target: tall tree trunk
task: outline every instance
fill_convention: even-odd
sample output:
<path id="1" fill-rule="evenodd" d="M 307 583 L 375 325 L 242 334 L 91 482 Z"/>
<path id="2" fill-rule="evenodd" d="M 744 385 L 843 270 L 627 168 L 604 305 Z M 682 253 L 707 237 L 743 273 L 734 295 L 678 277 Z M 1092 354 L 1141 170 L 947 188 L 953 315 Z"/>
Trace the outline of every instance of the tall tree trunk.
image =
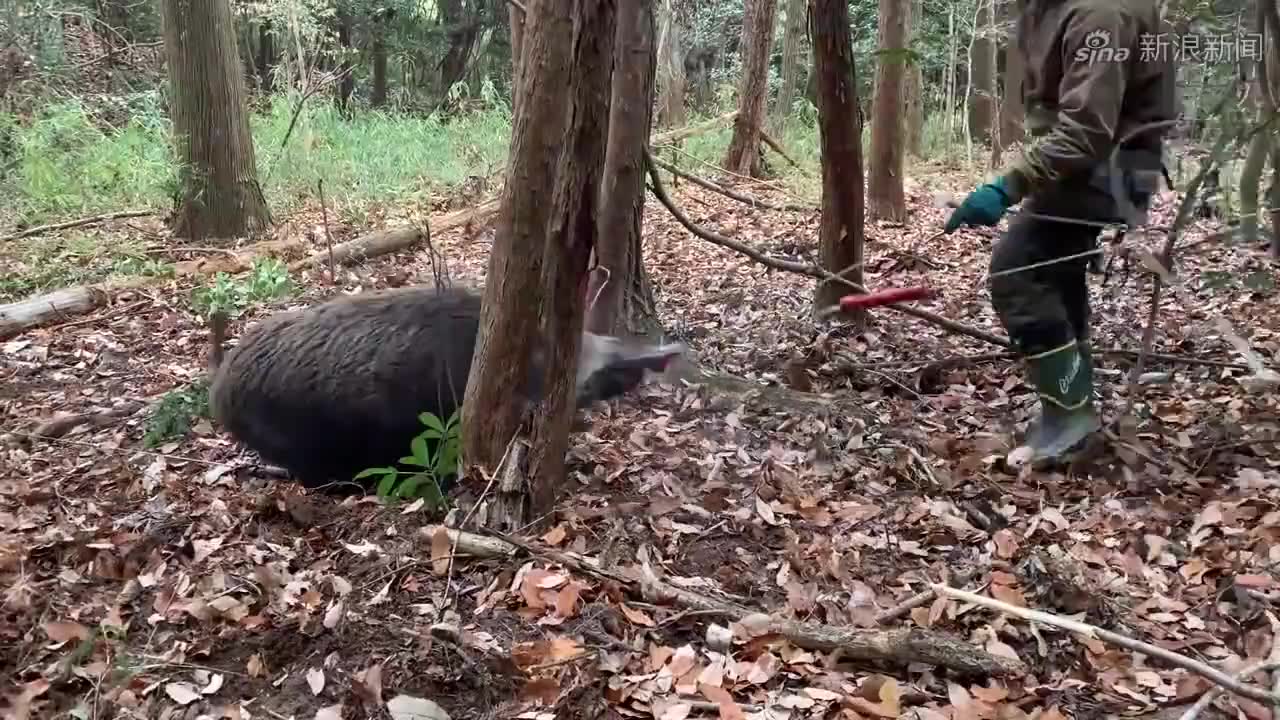
<path id="1" fill-rule="evenodd" d="M 672 0 L 662 0 L 658 16 L 659 37 L 657 45 L 658 69 L 657 85 L 659 98 L 658 103 L 658 124 L 664 127 L 679 127 L 685 124 L 685 102 L 686 78 L 681 49 L 680 29 L 672 7 Z"/>
<path id="2" fill-rule="evenodd" d="M 868 193 L 868 201 L 871 217 L 895 221 L 906 220 L 903 172 L 904 160 L 904 124 L 902 118 L 904 103 L 904 82 L 911 59 L 905 54 L 910 22 L 910 3 L 903 0 L 879 0 L 879 58 L 874 89 Z"/>
<path id="3" fill-rule="evenodd" d="M 449 42 L 444 58 L 440 62 L 440 91 L 447 96 L 454 85 L 464 77 L 469 59 L 479 31 L 479 20 L 475 7 L 463 5 L 462 0 L 442 0 L 439 4 L 441 17 Z"/>
<path id="4" fill-rule="evenodd" d="M 571 111 L 563 90 L 577 74 L 573 65 L 574 0 L 545 0 L 525 20 L 521 79 L 517 86 L 509 159 L 488 267 L 478 339 L 464 399 L 462 453 L 466 463 L 492 469 L 497 465 L 520 423 L 522 410 L 512 389 L 522 387 L 529 376 L 530 348 L 540 345 L 538 314 L 542 305 L 542 268 L 561 150 L 565 145 Z"/>
<path id="5" fill-rule="evenodd" d="M 171 112 L 181 161 L 180 194 L 173 230 L 176 237 L 226 239 L 257 231 L 271 224 L 269 210 L 256 176 L 256 162 L 245 103 L 245 89 L 239 61 L 234 24 L 229 0 L 164 0 L 161 5 L 165 48 L 172 101 Z"/>
<path id="6" fill-rule="evenodd" d="M 1005 54 L 1004 85 L 1000 108 L 1000 144 L 1004 149 L 1023 140 L 1024 132 L 1025 110 L 1022 95 L 1022 87 L 1025 71 L 1025 61 L 1017 45 L 1014 28 L 1009 27 L 1005 29 L 1004 50 Z M 1005 19 L 1010 13 L 1008 4 L 1012 0 L 1007 0 L 1003 5 Z"/>
<path id="7" fill-rule="evenodd" d="M 274 88 L 273 73 L 276 57 L 272 24 L 267 20 L 263 20 L 258 28 L 258 41 L 255 65 L 256 72 L 258 76 L 259 88 L 263 94 L 269 94 Z"/>
<path id="8" fill-rule="evenodd" d="M 375 23 L 373 30 L 372 47 L 372 85 L 370 97 L 371 106 L 377 108 L 384 107 L 387 101 L 388 91 L 387 64 L 388 60 L 385 40 L 387 31 L 385 20 L 380 17 L 379 22 Z"/>
<path id="9" fill-rule="evenodd" d="M 624 329 L 631 334 L 658 328 L 651 288 L 644 270 L 641 246 L 641 236 L 645 190 L 645 169 L 643 154 L 651 128 L 656 62 L 656 51 L 653 0 L 628 0 L 619 5 L 614 46 L 613 71 L 607 147 L 600 190 L 597 256 L 601 270 L 593 274 L 588 300 L 593 302 L 587 313 L 586 328 L 596 334 L 617 335 Z"/>
<path id="10" fill-rule="evenodd" d="M 530 436 L 530 512 L 511 532 L 535 518 L 545 518 L 553 508 L 558 488 L 565 487 L 564 462 L 574 407 L 574 387 L 584 319 L 584 294 L 589 259 L 597 243 L 598 206 L 610 115 L 610 70 L 615 30 L 615 0 L 576 0 L 572 68 L 567 99 L 573 105 L 559 165 L 546 246 L 543 276 L 547 303 L 545 315 L 548 356 L 543 386 L 547 391 L 534 416 Z"/>
<path id="11" fill-rule="evenodd" d="M 777 103 L 774 109 L 774 118 L 773 125 L 776 133 L 782 134 L 788 119 L 791 115 L 798 84 L 800 61 L 803 54 L 803 43 L 806 25 L 807 0 L 787 0 L 782 53 L 781 82 Z"/>
<path id="12" fill-rule="evenodd" d="M 728 171 L 759 178 L 762 173 L 759 145 L 761 127 L 765 117 L 768 84 L 768 66 L 778 0 L 746 0 L 741 46 L 742 58 L 742 73 L 739 98 L 738 114 L 735 120 L 733 133 L 722 165 Z"/>
<path id="13" fill-rule="evenodd" d="M 992 37 L 992 0 L 978 0 L 978 8 L 975 21 L 974 38 L 972 49 L 971 97 L 969 108 L 969 127 L 970 137 L 975 141 L 990 142 L 995 105 L 995 43 Z"/>
<path id="14" fill-rule="evenodd" d="M 905 120 L 906 143 L 907 151 L 914 157 L 923 159 L 924 153 L 923 143 L 924 131 L 924 106 L 923 69 L 919 63 L 913 63 L 907 70 L 903 101 Z"/>
<path id="15" fill-rule="evenodd" d="M 823 267 L 858 284 L 862 283 L 864 220 L 861 144 L 861 123 L 854 62 L 850 36 L 848 10 L 845 0 L 813 0 L 810 31 L 814 44 L 815 69 L 818 85 L 817 100 L 823 183 L 820 235 L 820 258 Z M 842 284 L 825 281 L 819 283 L 815 299 L 816 308 L 830 307 L 852 291 Z M 850 319 L 859 327 L 865 322 L 865 312 L 859 311 Z"/>
<path id="16" fill-rule="evenodd" d="M 525 16 L 535 0 L 530 0 L 524 4 L 525 10 L 521 10 L 513 4 L 509 4 L 508 11 L 508 16 L 510 28 L 510 38 L 512 67 L 511 82 L 512 111 L 513 117 L 517 112 L 517 100 L 520 93 L 519 89 L 521 84 L 520 73 L 523 65 L 521 61 L 524 50 L 524 39 L 526 23 Z"/>
<path id="17" fill-rule="evenodd" d="M 949 6 L 948 17 L 948 49 L 947 62 L 944 70 L 945 96 L 945 121 L 946 137 L 945 142 L 948 152 L 955 137 L 955 131 L 957 88 L 957 77 L 956 70 L 958 47 L 958 39 L 955 26 L 956 7 L 954 3 Z"/>
<path id="18" fill-rule="evenodd" d="M 342 59 L 339 66 L 342 76 L 338 83 L 335 101 L 341 113 L 345 115 L 349 114 L 349 107 L 350 99 L 354 91 L 353 59 L 354 51 L 352 47 L 352 18 L 350 13 L 340 8 L 337 13 L 337 37 Z"/>

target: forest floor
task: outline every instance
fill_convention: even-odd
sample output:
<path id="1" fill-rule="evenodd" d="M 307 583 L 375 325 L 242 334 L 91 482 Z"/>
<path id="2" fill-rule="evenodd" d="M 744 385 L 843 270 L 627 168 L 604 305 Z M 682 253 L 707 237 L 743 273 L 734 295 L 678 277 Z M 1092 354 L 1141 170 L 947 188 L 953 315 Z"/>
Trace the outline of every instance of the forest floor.
<path id="1" fill-rule="evenodd" d="M 809 319 L 813 283 L 693 238 L 657 202 L 648 202 L 644 259 L 656 285 L 661 319 L 703 368 L 760 382 L 761 395 L 725 395 L 708 386 L 648 385 L 634 397 L 593 408 L 571 445 L 569 485 L 555 515 L 530 543 L 549 551 L 515 557 L 447 559 L 423 507 L 306 495 L 292 483 L 255 474 L 254 459 L 206 419 L 154 451 L 144 450 L 148 411 L 78 428 L 58 440 L 32 440 L 22 433 L 60 412 L 91 412 L 160 395 L 204 376 L 208 331 L 188 305 L 193 279 L 170 280 L 116 297 L 112 308 L 0 342 L 0 492 L 0 668 L 12 717 L 326 718 L 375 716 L 394 697 L 392 717 L 431 699 L 452 718 L 597 716 L 602 704 L 624 717 L 1018 719 L 1128 715 L 1172 717 L 1211 685 L 1188 670 L 1090 638 L 942 597 L 880 622 L 875 617 L 941 580 L 1011 604 L 1070 616 L 1233 672 L 1274 653 L 1280 586 L 1280 398 L 1248 390 L 1240 369 L 1152 360 L 1136 400 L 1136 435 L 1110 441 L 1090 463 L 1065 474 L 1010 470 L 1002 460 L 1036 406 L 1018 365 L 986 344 L 885 309 L 859 334 Z M 1280 362 L 1280 325 L 1273 267 L 1253 248 L 1199 241 L 1211 227 L 1196 227 L 1184 238 L 1176 293 L 1166 293 L 1157 318 L 1156 352 L 1240 364 L 1214 322 L 1224 316 L 1269 364 Z M 907 182 L 911 216 L 905 225 L 868 224 L 867 285 L 876 288 L 928 284 L 941 295 L 917 305 L 1001 335 L 983 280 L 993 234 L 976 230 L 938 237 L 945 211 L 932 207 L 933 190 L 965 190 L 972 180 L 933 169 Z M 646 567 L 672 586 L 723 597 L 772 616 L 847 628 L 920 628 L 949 634 L 1026 666 L 1020 675 L 975 678 L 920 662 L 876 663 L 805 647 L 747 621 L 635 595 L 625 583 L 547 558 L 573 552 L 624 578 Z M 695 221 L 775 256 L 814 260 L 818 213 L 758 210 L 683 183 L 674 196 Z M 1095 347 L 1137 349 L 1149 306 L 1153 277 L 1139 270 L 1094 283 Z M 422 248 L 341 271 L 342 291 L 432 281 L 430 254 Z M 458 284 L 480 284 L 493 231 L 476 225 L 432 238 Z M 1107 420 L 1123 413 L 1129 356 L 1107 354 L 1099 358 L 1098 391 Z M 251 311 L 232 325 L 233 339 L 252 318 L 339 292 L 319 268 L 296 278 L 302 294 Z M 89 231 L 103 244 L 163 231 L 157 220 L 131 220 Z M 320 214 L 309 207 L 286 230 L 314 251 Z M 1218 716 L 1270 717 L 1262 704 L 1222 699 Z M 740 191 L 781 202 L 775 189 L 738 184 Z M 363 231 L 332 220 L 336 243 Z M 1173 206 L 1165 198 L 1151 221 L 1168 225 Z M 727 643 L 711 625 L 731 627 Z"/>

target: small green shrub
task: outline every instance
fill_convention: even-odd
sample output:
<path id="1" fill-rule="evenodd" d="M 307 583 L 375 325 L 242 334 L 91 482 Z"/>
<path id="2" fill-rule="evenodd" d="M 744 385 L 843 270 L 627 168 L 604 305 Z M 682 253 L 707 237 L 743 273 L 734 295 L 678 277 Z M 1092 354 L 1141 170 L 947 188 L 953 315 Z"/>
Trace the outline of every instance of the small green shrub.
<path id="1" fill-rule="evenodd" d="M 402 471 L 395 467 L 369 468 L 356 475 L 355 481 L 378 476 L 377 495 L 384 498 L 423 498 L 436 510 L 441 510 L 447 505 L 444 493 L 447 478 L 457 476 L 460 445 L 460 432 L 459 411 L 455 411 L 445 424 L 432 413 L 423 413 L 418 417 L 427 428 L 410 442 L 411 455 L 400 459 L 399 464 L 419 468 L 414 471 Z"/>
<path id="2" fill-rule="evenodd" d="M 181 389 L 171 391 L 164 396 L 156 407 L 148 421 L 144 439 L 144 447 L 153 448 L 167 441 L 185 435 L 197 419 L 210 417 L 208 402 L 208 379 L 200 379 Z"/>
<path id="3" fill-rule="evenodd" d="M 196 289 L 192 294 L 191 303 L 194 310 L 207 318 L 218 312 L 229 317 L 237 315 L 249 306 L 267 302 L 290 295 L 297 289 L 289 276 L 287 266 L 280 260 L 273 258 L 255 260 L 247 278 L 240 280 L 222 272 L 216 274 L 210 286 Z"/>

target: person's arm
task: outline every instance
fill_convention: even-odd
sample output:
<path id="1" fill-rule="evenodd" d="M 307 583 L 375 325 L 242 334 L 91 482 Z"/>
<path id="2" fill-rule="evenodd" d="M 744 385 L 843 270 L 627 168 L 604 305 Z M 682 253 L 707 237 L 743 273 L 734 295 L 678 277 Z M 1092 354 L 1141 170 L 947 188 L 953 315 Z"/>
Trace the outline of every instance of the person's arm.
<path id="1" fill-rule="evenodd" d="M 1137 22 L 1120 9 L 1099 4 L 1094 7 L 1075 12 L 1068 20 L 1063 37 L 1063 76 L 1059 87 L 1057 120 L 1049 132 L 1028 144 L 1005 170 L 1005 188 L 1011 203 L 1016 203 L 1031 192 L 1068 176 L 1087 171 L 1108 157 L 1113 147 L 1127 81 L 1129 64 L 1140 62 Z M 1115 50 L 1128 49 L 1128 57 L 1123 63 L 1112 58 L 1098 59 L 1086 42 L 1106 37 L 1105 47 Z"/>

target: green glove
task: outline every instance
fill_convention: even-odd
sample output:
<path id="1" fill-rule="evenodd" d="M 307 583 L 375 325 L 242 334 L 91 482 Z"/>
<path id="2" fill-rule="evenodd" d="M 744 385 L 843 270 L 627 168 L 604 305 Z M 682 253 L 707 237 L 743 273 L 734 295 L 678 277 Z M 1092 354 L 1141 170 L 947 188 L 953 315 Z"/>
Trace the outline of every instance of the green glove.
<path id="1" fill-rule="evenodd" d="M 982 225 L 993 226 L 998 223 L 1012 203 L 1006 185 L 1006 179 L 1002 176 L 993 182 L 982 185 L 969 194 L 961 204 L 951 215 L 944 228 L 945 233 L 950 234 L 963 225 Z"/>

